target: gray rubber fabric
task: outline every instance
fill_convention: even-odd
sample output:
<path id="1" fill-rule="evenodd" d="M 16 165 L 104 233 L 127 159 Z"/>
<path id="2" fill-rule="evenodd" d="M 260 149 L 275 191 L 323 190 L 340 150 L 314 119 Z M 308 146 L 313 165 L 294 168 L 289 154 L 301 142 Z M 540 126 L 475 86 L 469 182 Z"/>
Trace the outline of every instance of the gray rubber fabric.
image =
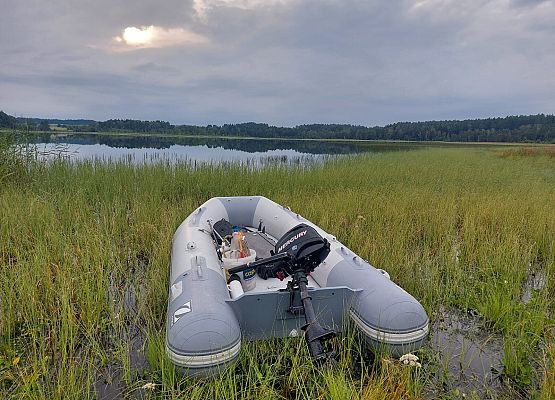
<path id="1" fill-rule="evenodd" d="M 255 225 L 253 221 L 257 205 L 260 200 L 258 196 L 254 197 L 240 197 L 218 198 L 225 208 L 229 216 L 228 220 L 232 225 L 247 226 L 253 226 Z"/>
<path id="2" fill-rule="evenodd" d="M 389 352 L 396 354 L 420 347 L 422 343 L 427 337 L 429 320 L 424 309 L 416 299 L 367 263 L 356 264 L 347 259 L 334 266 L 328 277 L 327 286 L 335 286 L 342 285 L 355 289 L 362 289 L 353 302 L 350 311 L 351 320 L 361 329 L 374 347 L 389 347 Z"/>
<path id="3" fill-rule="evenodd" d="M 209 375 L 219 369 L 222 365 L 231 361 L 238 356 L 240 346 L 241 334 L 238 322 L 231 308 L 226 304 L 225 299 L 229 297 L 226 283 L 216 271 L 200 266 L 185 273 L 173 283 L 171 287 L 180 287 L 180 293 L 174 299 L 170 290 L 170 301 L 168 309 L 166 343 L 168 354 L 171 360 L 178 366 L 183 368 L 189 374 Z"/>

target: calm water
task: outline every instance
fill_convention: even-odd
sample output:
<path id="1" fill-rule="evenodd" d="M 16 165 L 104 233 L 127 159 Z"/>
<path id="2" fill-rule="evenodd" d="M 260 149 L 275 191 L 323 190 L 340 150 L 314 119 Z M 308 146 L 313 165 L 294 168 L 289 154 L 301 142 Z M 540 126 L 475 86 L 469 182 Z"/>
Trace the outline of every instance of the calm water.
<path id="1" fill-rule="evenodd" d="M 231 162 L 241 162 L 256 165 L 264 165 L 268 163 L 277 163 L 292 164 L 318 162 L 336 156 L 369 152 L 403 151 L 414 149 L 414 145 L 407 144 L 336 142 L 268 140 L 244 139 L 152 137 L 112 135 L 53 135 L 40 139 L 36 144 L 43 158 L 50 159 L 57 157 L 63 157 L 72 160 L 91 160 L 124 161 L 136 164 L 163 162 L 177 163 L 182 162 L 216 164 Z"/>

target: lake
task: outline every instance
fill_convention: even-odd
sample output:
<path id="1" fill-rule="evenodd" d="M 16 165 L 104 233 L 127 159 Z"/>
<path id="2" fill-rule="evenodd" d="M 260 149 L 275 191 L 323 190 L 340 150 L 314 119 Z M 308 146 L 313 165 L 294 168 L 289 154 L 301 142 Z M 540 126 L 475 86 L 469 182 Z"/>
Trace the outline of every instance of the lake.
<path id="1" fill-rule="evenodd" d="M 178 163 L 183 162 L 206 164 L 218 164 L 230 162 L 239 162 L 262 166 L 268 164 L 292 164 L 318 162 L 337 156 L 365 153 L 377 153 L 410 150 L 420 146 L 415 144 L 374 142 L 349 142 L 306 140 L 244 139 L 178 137 L 162 136 L 116 135 L 97 134 L 54 134 L 37 139 L 37 148 L 42 159 L 51 159 L 60 157 L 72 160 L 121 161 L 133 164 L 146 164 L 160 162 Z"/>

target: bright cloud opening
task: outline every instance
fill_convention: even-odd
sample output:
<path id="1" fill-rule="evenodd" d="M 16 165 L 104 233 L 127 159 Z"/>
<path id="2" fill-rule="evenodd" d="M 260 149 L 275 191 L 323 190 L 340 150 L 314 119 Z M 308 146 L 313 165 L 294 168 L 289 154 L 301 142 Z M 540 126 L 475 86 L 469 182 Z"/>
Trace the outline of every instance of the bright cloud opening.
<path id="1" fill-rule="evenodd" d="M 150 25 L 150 26 L 138 28 L 133 26 L 128 27 L 123 30 L 121 36 L 113 37 L 116 43 L 125 45 L 128 49 L 153 48 L 157 48 L 175 46 L 189 44 L 198 44 L 207 42 L 207 39 L 203 36 L 184 28 L 174 28 L 166 29 L 158 26 Z"/>
<path id="2" fill-rule="evenodd" d="M 150 26 L 146 28 L 139 29 L 135 27 L 128 27 L 124 29 L 123 34 L 123 40 L 129 45 L 145 45 L 149 43 L 153 38 L 154 26 Z"/>

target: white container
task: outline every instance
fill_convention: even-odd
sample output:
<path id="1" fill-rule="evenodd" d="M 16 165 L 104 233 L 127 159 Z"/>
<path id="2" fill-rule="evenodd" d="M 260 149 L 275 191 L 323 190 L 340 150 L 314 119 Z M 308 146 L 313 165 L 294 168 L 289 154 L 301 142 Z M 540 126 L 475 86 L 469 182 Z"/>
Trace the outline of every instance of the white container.
<path id="1" fill-rule="evenodd" d="M 229 283 L 228 287 L 230 294 L 231 299 L 235 299 L 241 296 L 244 292 L 241 282 L 240 282 L 236 280 L 233 280 Z"/>
<path id="2" fill-rule="evenodd" d="M 241 258 L 234 258 L 231 256 L 233 250 L 225 251 L 222 256 L 223 265 L 225 269 L 229 269 L 255 261 L 256 257 L 256 252 L 253 248 L 250 251 L 250 256 Z M 255 268 L 249 268 L 239 273 L 244 292 L 254 289 L 256 286 L 256 272 Z"/>

